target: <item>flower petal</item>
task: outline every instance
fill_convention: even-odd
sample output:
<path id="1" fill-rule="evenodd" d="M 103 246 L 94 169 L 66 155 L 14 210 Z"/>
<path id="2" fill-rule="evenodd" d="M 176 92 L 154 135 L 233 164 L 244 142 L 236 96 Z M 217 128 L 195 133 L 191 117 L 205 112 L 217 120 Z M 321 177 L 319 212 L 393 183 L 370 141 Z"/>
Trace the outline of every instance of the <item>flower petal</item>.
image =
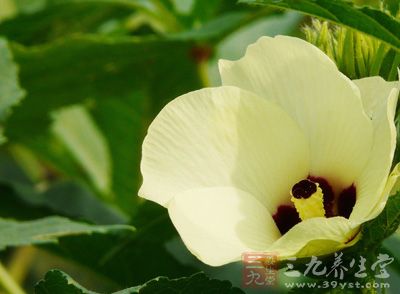
<path id="1" fill-rule="evenodd" d="M 285 112 L 271 102 L 235 87 L 220 87 L 204 89 L 186 94 L 176 99 L 165 107 L 151 125 L 143 145 L 143 150 L 141 168 L 144 179 L 139 195 L 165 206 L 176 195 L 188 189 L 221 186 L 233 186 L 250 193 L 259 199 L 273 213 L 277 205 L 290 199 L 289 191 L 294 183 L 307 176 L 309 157 L 305 138 L 296 124 Z"/>
<path id="2" fill-rule="evenodd" d="M 399 88 L 399 82 L 396 81 L 390 82 L 385 81 L 382 77 L 378 76 L 368 77 L 356 80 L 352 80 L 360 90 L 362 103 L 367 116 L 371 118 L 373 126 L 376 127 L 377 123 L 377 118 L 383 110 L 387 105 L 388 99 L 390 94 L 393 89 Z"/>
<path id="3" fill-rule="evenodd" d="M 392 163 L 393 158 L 396 145 L 396 128 L 394 122 L 394 118 L 398 95 L 397 82 L 387 82 L 379 77 L 371 77 L 354 81 L 361 91 L 361 95 L 366 112 L 371 117 L 374 130 L 374 140 L 371 155 L 362 175 L 356 180 L 357 194 L 357 200 L 350 218 L 353 220 L 366 220 L 374 218 L 381 212 L 385 205 L 390 190 L 385 189 L 385 187 Z"/>
<path id="4" fill-rule="evenodd" d="M 295 226 L 284 235 L 267 250 L 278 254 L 280 259 L 284 259 L 296 256 L 300 258 L 302 257 L 317 256 L 331 253 L 352 245 L 354 238 L 358 232 L 358 224 L 351 223 L 348 219 L 341 217 L 335 217 L 329 218 L 319 217 L 305 220 Z"/>
<path id="5" fill-rule="evenodd" d="M 168 209 L 172 221 L 189 250 L 202 261 L 210 265 L 217 266 L 240 260 L 242 253 L 250 251 L 263 251 L 273 242 L 281 236 L 268 210 L 254 197 L 248 193 L 231 187 L 210 188 L 190 190 L 176 196 L 170 203 Z"/>
<path id="6" fill-rule="evenodd" d="M 254 44 L 249 46 L 244 57 L 237 61 L 220 61 L 220 71 L 223 85 L 233 85 L 253 92 L 262 97 L 276 102 L 297 121 L 309 141 L 311 158 L 310 175 L 327 178 L 337 186 L 348 187 L 361 172 L 368 158 L 372 142 L 372 125 L 363 110 L 357 87 L 346 77 L 340 73 L 335 65 L 324 53 L 314 46 L 297 38 L 279 36 L 274 38 L 262 37 Z"/>

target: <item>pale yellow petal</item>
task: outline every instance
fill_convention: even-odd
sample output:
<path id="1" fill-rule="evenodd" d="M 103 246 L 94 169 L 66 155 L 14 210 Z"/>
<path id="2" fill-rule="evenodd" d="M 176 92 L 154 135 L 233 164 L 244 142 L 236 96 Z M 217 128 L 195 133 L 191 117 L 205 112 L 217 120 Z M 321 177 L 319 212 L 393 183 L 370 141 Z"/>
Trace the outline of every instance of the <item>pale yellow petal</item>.
<path id="1" fill-rule="evenodd" d="M 278 238 L 280 234 L 268 210 L 253 196 L 243 191 L 230 187 L 211 188 L 190 190 L 176 196 L 170 203 L 168 210 L 172 221 L 188 249 L 203 262 L 213 266 L 217 266 L 240 260 L 242 253 L 250 251 L 263 251 Z"/>
<path id="2" fill-rule="evenodd" d="M 398 95 L 397 83 L 386 82 L 382 78 L 376 77 L 372 77 L 354 81 L 360 89 L 366 111 L 371 118 L 374 130 L 374 140 L 371 155 L 362 175 L 356 181 L 357 197 L 356 204 L 350 217 L 353 220 L 367 220 L 375 217 L 381 212 L 385 205 L 390 190 L 386 191 L 385 187 L 390 170 L 396 145 L 396 130 L 394 122 L 394 118 Z"/>
<path id="3" fill-rule="evenodd" d="M 347 219 L 342 217 L 337 217 L 329 218 L 319 217 L 305 220 L 295 226 L 284 235 L 271 246 L 268 251 L 277 253 L 280 259 L 283 259 L 295 256 L 300 258 L 302 257 L 317 256 L 332 253 L 351 245 L 359 230 L 358 224 L 352 223 Z"/>
<path id="4" fill-rule="evenodd" d="M 354 80 L 353 81 L 359 89 L 361 94 L 361 99 L 366 115 L 374 121 L 372 121 L 374 128 L 377 124 L 377 117 L 382 110 L 382 107 L 387 104 L 387 101 L 390 93 L 394 88 L 398 88 L 399 82 L 394 81 L 390 82 L 385 81 L 382 77 L 374 76 L 375 77 L 370 77 Z"/>
<path id="5" fill-rule="evenodd" d="M 222 186 L 233 186 L 250 193 L 262 202 L 273 214 L 277 205 L 290 199 L 289 192 L 293 184 L 307 176 L 309 159 L 308 148 L 305 138 L 296 124 L 284 111 L 271 102 L 235 87 L 221 87 L 204 89 L 186 94 L 176 99 L 165 107 L 151 125 L 143 145 L 143 150 L 141 168 L 144 180 L 139 195 L 165 206 L 176 195 L 188 189 Z"/>
<path id="6" fill-rule="evenodd" d="M 278 103 L 285 111 L 297 121 L 305 134 L 310 145 L 311 163 L 310 171 L 311 175 L 327 178 L 332 185 L 341 188 L 351 185 L 355 178 L 361 174 L 369 156 L 372 143 L 372 126 L 363 109 L 358 88 L 346 77 L 340 73 L 335 65 L 324 53 L 314 46 L 301 39 L 283 36 L 279 36 L 274 38 L 262 37 L 254 44 L 249 46 L 244 57 L 237 61 L 220 61 L 220 71 L 223 85 L 232 85 L 255 92 L 259 96 Z"/>

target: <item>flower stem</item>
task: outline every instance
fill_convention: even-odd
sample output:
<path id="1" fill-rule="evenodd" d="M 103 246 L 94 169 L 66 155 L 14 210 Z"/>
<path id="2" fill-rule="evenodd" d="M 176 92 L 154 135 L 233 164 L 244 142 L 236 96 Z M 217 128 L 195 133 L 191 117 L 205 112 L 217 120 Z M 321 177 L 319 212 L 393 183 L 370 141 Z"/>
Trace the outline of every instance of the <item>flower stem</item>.
<path id="1" fill-rule="evenodd" d="M 208 60 L 202 60 L 198 65 L 198 70 L 201 81 L 203 85 L 203 87 L 210 87 L 211 85 L 208 72 Z"/>
<path id="2" fill-rule="evenodd" d="M 20 248 L 16 250 L 12 257 L 12 258 L 8 264 L 8 271 L 9 275 L 13 278 L 16 283 L 21 284 L 25 279 L 29 271 L 31 264 L 35 257 L 37 253 L 37 248 L 30 246 L 26 246 Z"/>
<path id="3" fill-rule="evenodd" d="M 20 287 L 13 279 L 9 274 L 5 267 L 4 267 L 2 263 L 0 263 L 0 286 L 2 286 L 7 293 L 12 294 L 26 294 Z"/>

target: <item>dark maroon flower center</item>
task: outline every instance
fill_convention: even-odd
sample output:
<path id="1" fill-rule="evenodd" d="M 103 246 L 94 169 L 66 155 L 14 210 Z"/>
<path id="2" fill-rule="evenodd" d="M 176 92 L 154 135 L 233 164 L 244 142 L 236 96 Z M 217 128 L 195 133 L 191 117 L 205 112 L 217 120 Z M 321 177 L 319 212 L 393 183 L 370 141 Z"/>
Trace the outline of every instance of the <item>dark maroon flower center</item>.
<path id="1" fill-rule="evenodd" d="M 349 218 L 353 210 L 353 208 L 356 202 L 356 188 L 354 184 L 342 190 L 339 194 L 335 195 L 331 185 L 326 179 L 321 177 L 309 176 L 308 179 L 302 180 L 294 185 L 291 192 L 293 196 L 298 199 L 307 199 L 317 191 L 317 184 L 321 188 L 323 195 L 323 203 L 326 217 L 343 216 L 341 217 Z M 291 204 L 284 204 L 279 206 L 273 216 L 273 218 L 278 228 L 282 235 L 284 234 L 301 221 L 298 213 L 295 207 Z"/>
<path id="2" fill-rule="evenodd" d="M 282 235 L 286 233 L 288 231 L 294 226 L 301 221 L 301 220 L 298 213 L 294 207 L 289 205 L 280 205 L 277 210 L 277 211 L 273 216 L 273 218 L 279 230 Z"/>
<path id="3" fill-rule="evenodd" d="M 340 194 L 338 198 L 338 215 L 342 216 L 346 218 L 349 218 L 356 202 L 356 189 L 354 185 L 351 185 L 351 186 L 343 190 Z"/>

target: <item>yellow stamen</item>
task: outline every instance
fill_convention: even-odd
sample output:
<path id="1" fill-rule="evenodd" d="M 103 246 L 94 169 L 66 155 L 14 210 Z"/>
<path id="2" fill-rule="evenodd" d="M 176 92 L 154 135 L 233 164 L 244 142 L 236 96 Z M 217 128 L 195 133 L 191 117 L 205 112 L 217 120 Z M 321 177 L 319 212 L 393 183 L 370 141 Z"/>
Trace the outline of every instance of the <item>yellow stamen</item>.
<path id="1" fill-rule="evenodd" d="M 310 218 L 319 217 L 325 217 L 325 212 L 323 202 L 323 193 L 321 188 L 320 188 L 318 183 L 314 183 L 316 186 L 316 191 L 309 196 L 305 198 L 299 197 L 293 197 L 293 189 L 290 194 L 292 195 L 291 200 L 294 204 L 296 209 L 302 221 Z"/>

